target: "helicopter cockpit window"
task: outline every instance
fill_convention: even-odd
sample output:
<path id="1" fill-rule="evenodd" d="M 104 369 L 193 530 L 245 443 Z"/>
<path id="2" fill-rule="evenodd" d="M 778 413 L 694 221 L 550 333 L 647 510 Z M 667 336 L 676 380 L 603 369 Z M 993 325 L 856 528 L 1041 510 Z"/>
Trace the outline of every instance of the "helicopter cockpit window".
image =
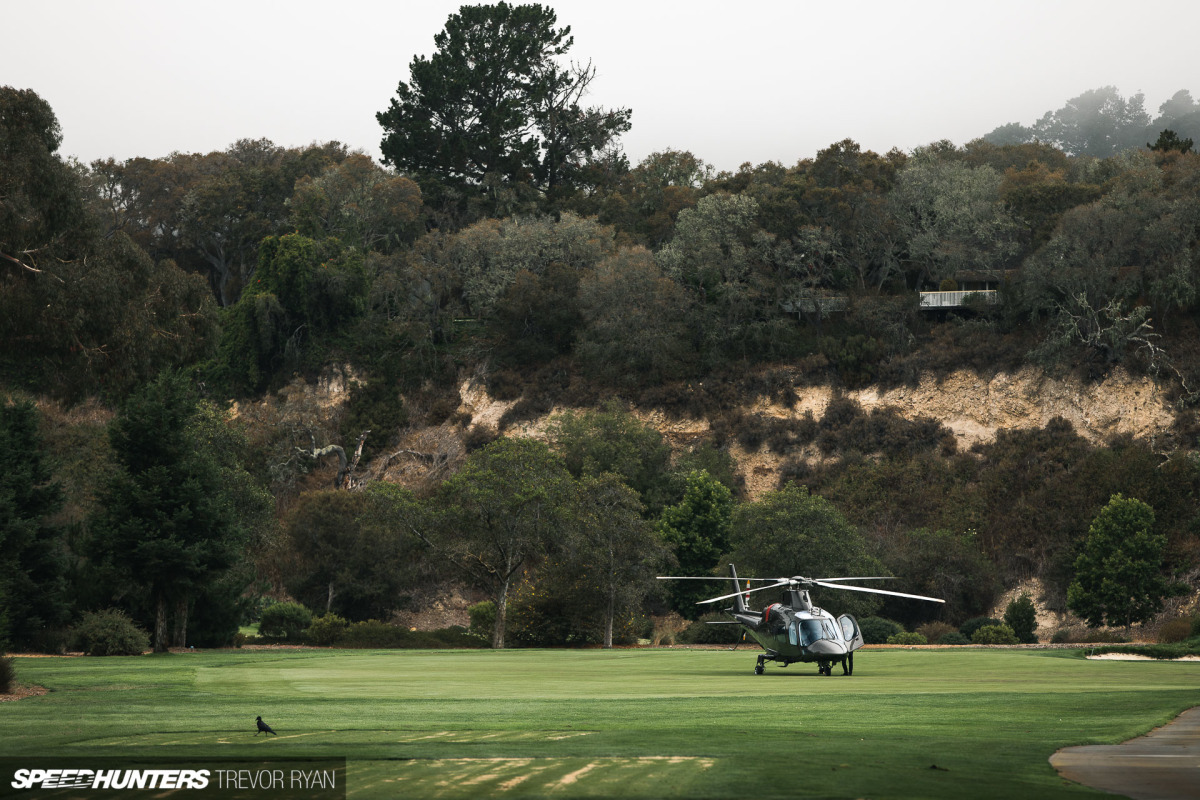
<path id="1" fill-rule="evenodd" d="M 800 639 L 803 646 L 808 646 L 821 639 L 838 640 L 838 633 L 837 629 L 830 620 L 820 619 L 804 619 L 799 622 Z"/>
<path id="2" fill-rule="evenodd" d="M 801 644 L 805 646 L 811 645 L 814 642 L 826 637 L 822 629 L 821 620 L 815 619 L 805 619 L 800 622 L 800 626 Z"/>

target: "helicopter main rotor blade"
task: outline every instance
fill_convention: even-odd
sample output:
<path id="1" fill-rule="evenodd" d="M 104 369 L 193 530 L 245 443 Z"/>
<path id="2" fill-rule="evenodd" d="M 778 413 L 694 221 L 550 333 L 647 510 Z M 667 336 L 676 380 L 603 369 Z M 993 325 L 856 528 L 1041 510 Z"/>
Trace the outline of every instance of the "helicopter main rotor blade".
<path id="1" fill-rule="evenodd" d="M 827 588 L 857 591 L 861 592 L 878 594 L 943 603 L 942 599 L 910 594 L 849 585 L 843 585 L 832 583 L 825 583 L 814 579 L 813 583 Z"/>
<path id="2" fill-rule="evenodd" d="M 697 602 L 696 604 L 707 604 L 717 602 L 721 600 L 732 598 L 738 596 L 788 585 L 791 580 L 783 580 L 775 584 L 743 590 L 729 594 L 724 595 Z"/>
<path id="3" fill-rule="evenodd" d="M 656 576 L 660 580 L 696 580 L 719 581 L 727 581 L 732 580 L 732 576 Z M 777 578 L 751 578 L 739 577 L 738 581 L 773 582 L 778 581 L 783 579 Z"/>
<path id="4" fill-rule="evenodd" d="M 876 576 L 872 577 L 846 577 L 824 578 L 811 579 L 815 581 L 832 582 L 864 580 L 896 580 L 897 578 L 893 576 Z"/>

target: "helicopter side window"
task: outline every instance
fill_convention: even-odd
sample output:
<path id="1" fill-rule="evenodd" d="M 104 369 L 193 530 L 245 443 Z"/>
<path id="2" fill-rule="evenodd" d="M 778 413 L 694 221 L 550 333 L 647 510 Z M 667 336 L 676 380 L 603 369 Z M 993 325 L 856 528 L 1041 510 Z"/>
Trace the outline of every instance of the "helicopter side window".
<path id="1" fill-rule="evenodd" d="M 798 644 L 798 632 L 799 622 L 794 620 L 793 624 L 788 627 L 788 631 L 789 643 L 794 646 Z"/>

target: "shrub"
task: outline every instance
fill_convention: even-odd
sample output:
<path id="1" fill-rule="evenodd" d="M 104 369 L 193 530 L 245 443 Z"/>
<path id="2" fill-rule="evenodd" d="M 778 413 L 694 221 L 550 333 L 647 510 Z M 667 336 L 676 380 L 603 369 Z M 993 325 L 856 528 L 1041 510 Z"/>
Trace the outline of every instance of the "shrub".
<path id="1" fill-rule="evenodd" d="M 734 624 L 709 624 L 709 622 L 729 622 L 728 616 L 719 612 L 712 612 L 702 615 L 699 620 L 693 622 L 679 634 L 678 641 L 687 644 L 734 644 L 738 642 L 742 634 L 741 626 Z"/>
<path id="2" fill-rule="evenodd" d="M 1074 639 L 1072 632 L 1067 628 L 1059 628 L 1052 634 L 1050 641 L 1054 644 L 1062 644 L 1072 642 Z"/>
<path id="3" fill-rule="evenodd" d="M 900 624 L 888 619 L 873 616 L 861 619 L 859 623 L 865 644 L 882 644 L 887 643 L 889 637 L 905 631 Z"/>
<path id="4" fill-rule="evenodd" d="M 949 624 L 941 621 L 932 621 L 919 626 L 915 631 L 925 637 L 928 643 L 933 644 L 942 644 L 942 638 L 948 634 L 958 632 L 956 628 Z"/>
<path id="5" fill-rule="evenodd" d="M 1162 644 L 1167 644 L 1180 642 L 1190 638 L 1192 630 L 1192 620 L 1185 618 L 1178 618 L 1165 623 L 1160 627 L 1157 641 Z"/>
<path id="6" fill-rule="evenodd" d="M 494 602 L 489 600 L 471 605 L 468 609 L 470 621 L 469 629 L 471 634 L 481 637 L 490 641 L 495 626 L 496 614 L 496 608 Z"/>
<path id="7" fill-rule="evenodd" d="M 922 645 L 927 644 L 926 637 L 920 633 L 912 632 L 899 632 L 888 637 L 886 643 L 890 645 Z"/>
<path id="8" fill-rule="evenodd" d="M 7 694 L 11 693 L 15 685 L 15 666 L 12 657 L 0 653 L 0 694 Z"/>
<path id="9" fill-rule="evenodd" d="M 1003 620 L 987 617 L 976 617 L 967 620 L 959 626 L 960 632 L 965 636 L 973 639 L 974 633 L 979 629 L 986 626 L 994 626 L 1003 624 Z"/>
<path id="10" fill-rule="evenodd" d="M 140 655 L 149 648 L 149 635 L 135 624 L 124 612 L 117 609 L 107 609 L 102 611 L 85 613 L 75 631 L 80 647 L 86 654 L 96 656 L 119 655 Z"/>
<path id="11" fill-rule="evenodd" d="M 974 644 L 1000 645 L 1011 645 L 1020 643 L 1016 635 L 1010 626 L 1002 623 L 998 625 L 986 625 L 977 629 L 971 637 Z"/>
<path id="12" fill-rule="evenodd" d="M 305 636 L 308 643 L 318 646 L 331 646 L 337 643 L 349 625 L 347 620 L 331 612 L 321 616 L 313 618 L 307 629 Z"/>
<path id="13" fill-rule="evenodd" d="M 1036 619 L 1036 610 L 1031 598 L 1026 592 L 1009 603 L 1004 614 L 1004 621 L 1014 632 L 1019 642 L 1024 643 L 1036 643 L 1038 639 L 1035 633 L 1037 624 Z"/>
<path id="14" fill-rule="evenodd" d="M 393 648 L 401 646 L 407 631 L 379 620 L 366 620 L 349 625 L 342 634 L 339 645 L 350 648 Z"/>
<path id="15" fill-rule="evenodd" d="M 938 639 L 937 643 L 941 645 L 964 645 L 971 644 L 971 640 L 959 631 L 955 630 L 948 633 L 944 634 Z"/>
<path id="16" fill-rule="evenodd" d="M 289 602 L 282 602 L 270 606 L 263 610 L 259 628 L 260 636 L 289 639 L 297 639 L 300 635 L 312 622 L 312 614 L 308 609 L 299 603 Z"/>

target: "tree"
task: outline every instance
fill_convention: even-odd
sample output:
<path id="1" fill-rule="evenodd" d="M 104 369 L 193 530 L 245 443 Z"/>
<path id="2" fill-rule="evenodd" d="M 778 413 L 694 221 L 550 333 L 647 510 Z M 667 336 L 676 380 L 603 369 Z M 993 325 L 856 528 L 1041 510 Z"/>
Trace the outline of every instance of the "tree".
<path id="1" fill-rule="evenodd" d="M 638 419 L 624 406 L 615 400 L 608 400 L 597 410 L 582 412 L 567 411 L 552 418 L 548 430 L 554 449 L 562 455 L 566 467 L 577 480 L 586 477 L 597 478 L 606 474 L 616 475 L 627 486 L 635 491 L 649 511 L 657 516 L 665 501 L 671 463 L 671 449 L 656 429 Z"/>
<path id="2" fill-rule="evenodd" d="M 1026 593 L 1022 593 L 1019 597 L 1009 603 L 1004 613 L 1004 621 L 1013 631 L 1020 643 L 1037 643 L 1036 629 L 1037 625 L 1036 614 L 1036 609 L 1030 596 Z"/>
<path id="3" fill-rule="evenodd" d="M 1075 579 L 1068 588 L 1068 608 L 1085 618 L 1089 626 L 1122 625 L 1128 630 L 1132 624 L 1148 620 L 1160 611 L 1170 588 L 1161 573 L 1166 545 L 1166 535 L 1155 531 L 1155 511 L 1142 501 L 1116 493 L 1093 521 L 1082 549 L 1075 561 Z"/>
<path id="4" fill-rule="evenodd" d="M 687 323 L 691 304 L 684 290 L 665 275 L 651 254 L 642 247 L 631 249 L 623 248 L 600 263 L 580 279 L 579 299 L 583 323 L 575 350 L 582 370 L 614 385 L 653 385 L 686 376 L 695 368 L 695 353 L 690 344 Z"/>
<path id="5" fill-rule="evenodd" d="M 206 414 L 185 378 L 180 373 L 166 372 L 129 398 L 110 428 L 110 441 L 119 466 L 102 493 L 101 508 L 92 520 L 91 553 L 118 582 L 117 595 L 130 595 L 149 605 L 154 617 L 154 651 L 165 652 L 171 640 L 178 647 L 186 643 L 188 609 L 195 594 L 234 565 L 239 550 L 250 538 L 250 529 L 265 504 L 261 493 L 239 498 L 237 492 L 254 483 L 231 459 L 231 446 L 216 437 L 224 432 L 212 429 L 212 415 Z M 173 636 L 167 629 L 169 614 L 175 621 Z"/>
<path id="6" fill-rule="evenodd" d="M 732 514 L 728 558 L 744 575 L 756 577 L 789 577 L 797 574 L 812 577 L 879 575 L 883 566 L 867 553 L 865 543 L 858 532 L 830 502 L 819 496 L 811 495 L 805 487 L 790 484 L 782 490 L 766 493 L 757 501 L 738 506 Z M 822 605 L 864 615 L 872 613 L 879 603 L 876 596 L 828 591 L 822 598 Z"/>
<path id="7" fill-rule="evenodd" d="M 291 562 L 287 582 L 289 593 L 311 608 L 325 614 L 332 612 L 351 620 L 384 619 L 401 607 L 405 590 L 411 586 L 415 549 L 413 540 L 406 541 L 405 528 L 414 521 L 416 502 L 402 491 L 358 492 L 328 490 L 303 494 L 285 517 L 286 555 Z"/>
<path id="8" fill-rule="evenodd" d="M 185 275 L 169 261 L 155 263 L 120 231 L 105 236 L 77 169 L 55 154 L 62 134 L 52 111 L 34 92 L 0 88 L 0 374 L 10 381 L 71 397 L 99 389 L 118 396 L 163 368 L 189 362 L 206 354 L 215 337 L 215 317 L 201 280 Z"/>
<path id="9" fill-rule="evenodd" d="M 1106 158 L 1127 149 L 1141 146 L 1150 118 L 1144 108 L 1144 95 L 1139 92 L 1127 98 L 1122 97 L 1114 86 L 1107 86 L 1087 91 L 1068 101 L 1060 110 L 1047 112 L 1032 128 L 1035 136 L 1042 141 L 1053 144 L 1071 155 L 1083 155 Z"/>
<path id="10" fill-rule="evenodd" d="M 489 593 L 497 611 L 491 646 L 504 648 L 508 597 L 513 582 L 523 571 L 537 564 L 564 536 L 563 531 L 571 525 L 575 486 L 561 460 L 543 443 L 527 439 L 502 438 L 473 453 L 462 469 L 440 487 L 433 501 L 441 516 L 431 544 L 449 557 L 472 583 Z"/>
<path id="11" fill-rule="evenodd" d="M 999 271 L 1008 266 L 1016 253 L 1016 227 L 1000 200 L 999 191 L 1001 176 L 989 166 L 972 167 L 962 161 L 948 142 L 917 149 L 897 176 L 896 186 L 889 197 L 891 209 L 906 239 L 908 259 L 912 264 L 917 287 L 934 285 L 962 270 Z"/>
<path id="12" fill-rule="evenodd" d="M 555 61 L 566 54 L 573 44 L 570 27 L 556 28 L 557 16 L 549 7 L 502 3 L 461 7 L 434 38 L 436 50 L 431 57 L 416 56 L 411 63 L 409 83 L 401 81 L 388 109 L 376 115 L 385 132 L 381 145 L 385 163 L 418 177 L 426 194 L 435 194 L 436 182 L 483 205 L 492 213 L 505 214 L 531 190 L 549 194 L 576 181 L 580 167 L 629 127 L 630 110 L 583 109 L 578 105 L 596 73 L 590 65 L 564 68 Z"/>
<path id="13" fill-rule="evenodd" d="M 703 470 L 689 472 L 685 493 L 680 502 L 664 509 L 658 523 L 658 533 L 672 548 L 678 564 L 679 574 L 701 576 L 712 574 L 729 545 L 730 519 L 735 504 L 730 490 Z M 672 607 L 687 618 L 695 618 L 701 612 L 696 603 L 708 596 L 706 587 L 687 586 L 688 582 L 680 582 L 669 589 Z"/>
<path id="14" fill-rule="evenodd" d="M 572 559 L 586 574 L 587 592 L 593 590 L 604 622 L 603 647 L 612 648 L 614 620 L 619 612 L 636 610 L 654 586 L 656 569 L 666 561 L 667 547 L 642 515 L 642 505 L 635 492 L 613 473 L 584 477 L 580 484 L 580 516 L 577 539 L 573 548 Z"/>
<path id="15" fill-rule="evenodd" d="M 33 649 L 46 643 L 39 638 L 65 624 L 68 610 L 65 595 L 65 543 L 61 532 L 52 522 L 52 516 L 63 506 L 63 492 L 51 473 L 44 444 L 38 429 L 38 411 L 31 402 L 0 398 L 0 452 L 11 454 L 10 462 L 0 474 L 0 651 L 8 646 Z"/>
<path id="16" fill-rule="evenodd" d="M 1157 139 L 1154 144 L 1147 143 L 1147 148 L 1156 151 L 1165 153 L 1172 151 L 1177 151 L 1181 153 L 1188 153 L 1192 148 L 1194 143 L 1191 138 L 1182 138 L 1171 129 L 1163 129 L 1159 134 Z"/>
<path id="17" fill-rule="evenodd" d="M 294 192 L 288 204 L 292 221 L 300 232 L 315 239 L 334 237 L 363 251 L 375 249 L 386 252 L 414 240 L 418 232 L 422 204 L 420 190 L 410 178 L 391 174 L 377 166 L 369 156 L 355 152 L 340 163 L 331 165 L 317 177 L 303 176 L 296 181 Z"/>

